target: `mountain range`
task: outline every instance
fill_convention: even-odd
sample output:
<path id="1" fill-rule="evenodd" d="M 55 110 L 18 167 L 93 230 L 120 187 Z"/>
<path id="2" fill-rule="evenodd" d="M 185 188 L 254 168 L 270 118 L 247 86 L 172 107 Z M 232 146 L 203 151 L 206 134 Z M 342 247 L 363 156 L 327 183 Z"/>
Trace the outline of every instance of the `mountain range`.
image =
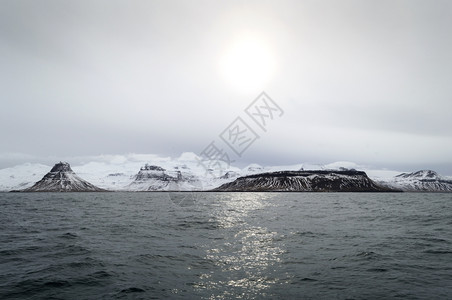
<path id="1" fill-rule="evenodd" d="M 396 190 L 410 192 L 452 192 L 452 180 L 442 176 L 431 170 L 424 170 L 408 173 L 380 170 L 373 170 L 355 171 L 356 164 L 343 162 L 326 165 L 313 165 L 301 164 L 286 166 L 272 166 L 264 167 L 256 164 L 252 164 L 244 168 L 231 167 L 226 170 L 206 170 L 199 163 L 198 157 L 193 154 L 187 154 L 175 160 L 167 159 L 155 160 L 145 163 L 141 161 L 108 163 L 92 162 L 71 168 L 68 163 L 59 162 L 53 168 L 40 164 L 27 164 L 5 169 L 0 169 L 0 191 L 10 191 L 14 190 L 29 191 L 188 191 L 196 190 L 258 191 L 392 191 Z"/>

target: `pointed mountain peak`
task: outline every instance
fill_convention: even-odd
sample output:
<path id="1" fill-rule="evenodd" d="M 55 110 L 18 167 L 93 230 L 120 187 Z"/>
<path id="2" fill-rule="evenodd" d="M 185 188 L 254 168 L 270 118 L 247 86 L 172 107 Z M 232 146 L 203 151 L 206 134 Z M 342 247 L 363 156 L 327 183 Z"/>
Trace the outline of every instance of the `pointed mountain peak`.
<path id="1" fill-rule="evenodd" d="M 50 172 L 69 172 L 73 173 L 73 171 L 70 166 L 70 164 L 66 162 L 61 162 L 60 160 L 60 162 L 54 165 Z"/>
<path id="2" fill-rule="evenodd" d="M 70 167 L 69 163 L 65 162 L 59 162 L 39 181 L 32 186 L 22 191 L 25 192 L 95 192 L 106 191 L 99 188 L 77 176 Z"/>

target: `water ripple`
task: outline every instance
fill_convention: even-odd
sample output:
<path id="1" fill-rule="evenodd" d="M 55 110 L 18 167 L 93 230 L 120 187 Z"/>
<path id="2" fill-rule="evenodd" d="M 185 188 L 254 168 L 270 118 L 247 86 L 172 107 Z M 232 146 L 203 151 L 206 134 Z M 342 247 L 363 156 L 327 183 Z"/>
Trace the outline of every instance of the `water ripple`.
<path id="1" fill-rule="evenodd" d="M 179 203 L 164 193 L 126 193 L 16 194 L 0 193 L 0 299 L 9 299 L 299 299 L 383 299 L 390 298 L 413 299 L 448 299 L 452 293 L 452 240 L 449 234 L 452 230 L 452 203 L 448 194 L 400 194 L 230 193 L 199 193 L 195 200 Z"/>

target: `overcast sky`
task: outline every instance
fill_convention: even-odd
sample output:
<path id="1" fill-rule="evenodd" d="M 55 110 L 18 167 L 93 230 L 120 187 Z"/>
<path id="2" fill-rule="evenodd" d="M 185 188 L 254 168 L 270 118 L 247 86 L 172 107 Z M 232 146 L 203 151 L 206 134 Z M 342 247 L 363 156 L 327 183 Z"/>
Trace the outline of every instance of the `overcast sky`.
<path id="1" fill-rule="evenodd" d="M 240 164 L 253 162 L 269 165 L 309 162 L 314 163 L 349 161 L 384 168 L 410 170 L 430 168 L 452 176 L 452 1 L 361 1 L 92 1 L 0 0 L 0 168 L 28 161 L 43 162 L 49 158 L 136 153 L 177 156 L 186 151 L 200 153 L 212 140 Z M 238 157 L 219 136 L 239 115 L 260 137 Z M 285 113 L 269 121 L 266 133 L 245 114 L 244 110 L 264 90 Z"/>

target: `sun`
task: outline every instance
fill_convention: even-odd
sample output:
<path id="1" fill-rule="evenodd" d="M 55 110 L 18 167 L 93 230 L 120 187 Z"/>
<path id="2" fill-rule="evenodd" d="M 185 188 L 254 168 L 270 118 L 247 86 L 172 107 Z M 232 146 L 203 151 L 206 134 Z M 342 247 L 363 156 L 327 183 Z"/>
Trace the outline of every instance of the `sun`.
<path id="1" fill-rule="evenodd" d="M 268 43 L 254 36 L 245 36 L 235 40 L 227 50 L 223 54 L 220 61 L 220 71 L 222 76 L 227 83 L 237 90 L 245 92 L 251 91 L 262 90 L 266 88 L 266 84 L 271 78 L 274 72 L 275 64 L 274 56 Z"/>

